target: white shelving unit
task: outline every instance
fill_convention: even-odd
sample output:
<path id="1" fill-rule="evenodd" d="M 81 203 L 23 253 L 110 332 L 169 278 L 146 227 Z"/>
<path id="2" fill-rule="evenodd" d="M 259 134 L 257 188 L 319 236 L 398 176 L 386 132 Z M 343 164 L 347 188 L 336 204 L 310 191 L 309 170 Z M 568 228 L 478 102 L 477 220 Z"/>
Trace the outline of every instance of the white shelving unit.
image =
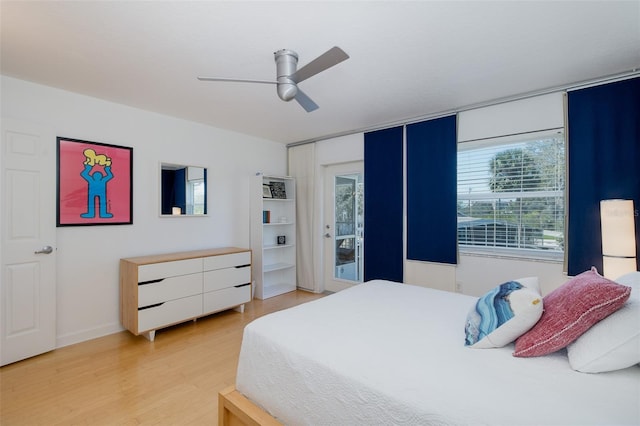
<path id="1" fill-rule="evenodd" d="M 292 177 L 270 176 L 259 174 L 252 179 L 251 198 L 251 247 L 253 251 L 253 277 L 255 281 L 255 297 L 259 299 L 265 299 L 296 290 L 296 236 L 295 215 L 296 211 L 295 196 L 295 181 Z M 275 186 L 284 187 L 285 198 L 264 197 L 265 192 L 271 194 L 270 189 Z M 284 241 L 279 241 L 279 237 L 284 237 Z"/>

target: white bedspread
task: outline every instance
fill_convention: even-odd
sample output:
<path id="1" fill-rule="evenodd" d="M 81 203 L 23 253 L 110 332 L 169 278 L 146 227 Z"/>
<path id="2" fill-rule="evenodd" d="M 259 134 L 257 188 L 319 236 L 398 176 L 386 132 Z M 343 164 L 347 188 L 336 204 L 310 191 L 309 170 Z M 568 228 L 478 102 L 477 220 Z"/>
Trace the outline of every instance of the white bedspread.
<path id="1" fill-rule="evenodd" d="M 512 356 L 513 345 L 498 349 L 471 349 L 464 346 L 464 326 L 466 315 L 476 299 L 472 297 L 414 286 L 383 281 L 371 281 L 333 295 L 257 319 L 245 328 L 239 363 L 236 386 L 239 391 L 286 424 L 333 425 L 438 425 L 461 424 L 526 425 L 589 425 L 640 424 L 640 367 L 636 366 L 621 371 L 599 374 L 579 373 L 571 369 L 564 351 L 537 358 L 516 358 Z"/>

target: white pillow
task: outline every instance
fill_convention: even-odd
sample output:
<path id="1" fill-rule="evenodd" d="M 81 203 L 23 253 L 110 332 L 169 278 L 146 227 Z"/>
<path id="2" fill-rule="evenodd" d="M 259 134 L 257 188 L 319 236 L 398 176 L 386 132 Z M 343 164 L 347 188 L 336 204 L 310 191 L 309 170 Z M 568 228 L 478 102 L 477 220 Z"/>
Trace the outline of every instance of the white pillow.
<path id="1" fill-rule="evenodd" d="M 640 362 L 640 272 L 633 272 L 614 280 L 618 283 L 632 288 L 631 295 L 625 304 L 618 310 L 593 326 L 575 341 L 567 347 L 569 363 L 574 370 L 587 373 L 596 373 L 624 369 Z"/>
<path id="2" fill-rule="evenodd" d="M 525 278 L 520 278 L 513 280 L 517 282 L 518 282 L 523 286 L 535 291 L 539 294 L 541 294 L 538 277 L 523 277 Z"/>
<path id="3" fill-rule="evenodd" d="M 506 282 L 496 287 L 480 297 L 468 314 L 465 329 L 466 336 L 464 345 L 480 349 L 502 347 L 512 342 L 536 324 L 543 312 L 543 300 L 540 294 L 537 277 L 529 277 Z"/>

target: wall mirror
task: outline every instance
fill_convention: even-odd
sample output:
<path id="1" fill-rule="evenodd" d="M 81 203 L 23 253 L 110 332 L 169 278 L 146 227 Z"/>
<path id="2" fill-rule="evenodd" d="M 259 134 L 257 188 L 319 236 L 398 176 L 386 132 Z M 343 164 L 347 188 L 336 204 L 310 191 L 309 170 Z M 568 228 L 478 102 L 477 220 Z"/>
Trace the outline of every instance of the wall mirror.
<path id="1" fill-rule="evenodd" d="M 181 165 L 168 163 L 161 163 L 160 167 L 161 193 L 161 201 L 160 212 L 162 216 L 203 216 L 207 214 L 207 169 L 202 167 Z"/>

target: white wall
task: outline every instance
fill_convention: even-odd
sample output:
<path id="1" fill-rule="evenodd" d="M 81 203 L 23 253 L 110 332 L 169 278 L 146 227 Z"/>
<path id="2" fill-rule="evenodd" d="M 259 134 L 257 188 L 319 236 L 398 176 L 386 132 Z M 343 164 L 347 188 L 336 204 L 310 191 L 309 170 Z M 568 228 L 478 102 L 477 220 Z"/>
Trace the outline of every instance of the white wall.
<path id="1" fill-rule="evenodd" d="M 457 140 L 461 142 L 489 138 L 502 137 L 516 134 L 564 127 L 564 92 L 558 92 L 529 98 L 461 112 L 458 117 Z"/>
<path id="2" fill-rule="evenodd" d="M 479 296 L 495 286 L 508 280 L 529 276 L 539 276 L 542 293 L 546 294 L 566 281 L 562 262 L 549 260 L 544 261 L 520 258 L 511 258 L 486 255 L 460 253 L 457 266 L 404 259 L 404 282 L 449 291 L 456 291 L 475 296 Z M 564 116 L 563 109 L 563 94 L 559 92 L 538 97 L 511 102 L 460 113 L 458 121 L 458 135 L 460 141 L 485 138 L 544 129 L 563 127 Z M 320 201 L 323 190 L 323 167 L 330 164 L 364 160 L 364 135 L 360 134 L 345 136 L 316 143 L 316 176 L 318 176 L 316 187 L 316 202 Z M 322 253 L 322 241 L 319 240 L 317 249 Z M 323 230 L 320 228 L 316 230 L 320 236 Z"/>
<path id="3" fill-rule="evenodd" d="M 535 276 L 539 278 L 541 293 L 545 295 L 565 282 L 568 278 L 562 271 L 562 262 L 554 261 L 511 258 L 489 257 L 482 255 L 465 254 L 460 256 L 460 262 L 456 269 L 456 283 L 461 292 L 475 296 L 480 296 L 497 285 L 513 279 Z"/>
<path id="4" fill-rule="evenodd" d="M 132 147 L 134 160 L 133 171 L 134 225 L 71 227 L 57 228 L 57 345 L 62 346 L 112 333 L 122 329 L 119 322 L 119 259 L 132 256 L 224 246 L 249 247 L 249 177 L 259 171 L 269 174 L 282 175 L 286 173 L 286 147 L 282 144 L 215 128 L 3 76 L 1 80 L 2 116 L 46 126 L 53 129 L 57 136 Z M 201 166 L 208 168 L 208 217 L 159 218 L 159 162 Z M 56 141 L 50 140 L 54 150 Z"/>

